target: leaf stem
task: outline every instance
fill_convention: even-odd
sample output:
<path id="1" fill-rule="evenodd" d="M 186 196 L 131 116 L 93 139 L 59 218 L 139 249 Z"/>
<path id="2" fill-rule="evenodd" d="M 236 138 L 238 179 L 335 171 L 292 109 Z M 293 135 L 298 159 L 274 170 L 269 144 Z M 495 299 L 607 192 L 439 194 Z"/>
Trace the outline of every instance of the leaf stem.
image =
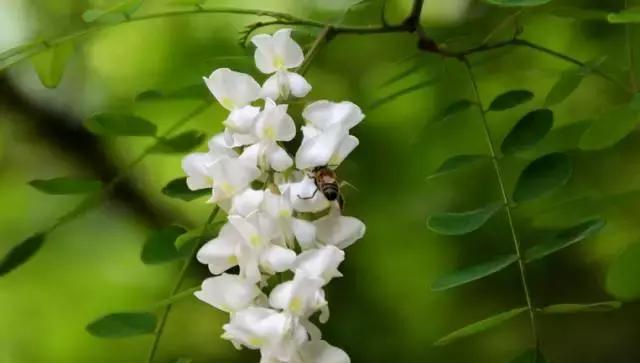
<path id="1" fill-rule="evenodd" d="M 162 313 L 159 323 L 149 350 L 148 356 L 146 362 L 148 363 L 152 363 L 156 355 L 160 340 L 164 331 L 168 317 L 172 309 L 173 303 L 172 297 L 178 294 L 187 272 L 198 250 L 202 243 L 209 225 L 213 222 L 219 211 L 219 207 L 215 206 L 209 215 L 204 225 L 199 239 L 199 243 L 195 243 L 189 255 L 186 259 L 179 273 L 177 280 L 166 302 L 166 305 Z"/>
<path id="2" fill-rule="evenodd" d="M 334 35 L 332 26 L 328 25 L 322 29 L 305 55 L 303 63 L 298 67 L 297 72 L 302 75 L 304 75 L 308 69 L 309 66 L 318 52 L 322 46 L 330 41 Z"/>
<path id="3" fill-rule="evenodd" d="M 516 254 L 518 258 L 518 262 L 521 281 L 528 310 L 532 336 L 535 342 L 536 350 L 539 348 L 539 338 L 537 330 L 536 315 L 536 311 L 533 304 L 529 288 L 525 263 L 521 249 L 520 242 L 516 230 L 513 218 L 511 205 L 504 182 L 503 172 L 498 160 L 498 157 L 486 116 L 486 112 L 483 107 L 476 79 L 469 61 L 464 56 L 462 60 L 467 70 L 471 84 L 472 84 L 475 98 L 479 108 L 485 139 L 491 155 L 493 166 L 498 182 L 500 192 L 504 206 Z"/>

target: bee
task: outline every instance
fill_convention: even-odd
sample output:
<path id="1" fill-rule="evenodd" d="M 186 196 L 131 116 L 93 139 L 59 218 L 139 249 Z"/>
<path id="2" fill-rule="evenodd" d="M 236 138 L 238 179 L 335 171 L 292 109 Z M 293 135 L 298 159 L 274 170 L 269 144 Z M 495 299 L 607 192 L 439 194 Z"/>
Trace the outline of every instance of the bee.
<path id="1" fill-rule="evenodd" d="M 340 187 L 335 172 L 327 166 L 320 166 L 313 169 L 310 176 L 314 181 L 316 186 L 316 189 L 311 196 L 305 197 L 298 195 L 299 199 L 312 199 L 319 190 L 329 201 L 337 201 L 340 208 L 342 210 L 344 205 L 344 201 L 340 192 Z"/>

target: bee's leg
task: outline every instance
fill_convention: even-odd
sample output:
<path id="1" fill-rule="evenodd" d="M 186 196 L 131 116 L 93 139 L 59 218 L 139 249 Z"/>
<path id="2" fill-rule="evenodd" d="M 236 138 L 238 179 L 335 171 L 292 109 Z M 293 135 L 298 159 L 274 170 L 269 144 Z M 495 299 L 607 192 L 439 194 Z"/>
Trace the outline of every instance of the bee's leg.
<path id="1" fill-rule="evenodd" d="M 312 195 L 307 197 L 303 197 L 299 194 L 296 196 L 300 199 L 307 200 L 314 198 L 319 189 L 317 188 L 316 188 Z"/>
<path id="2" fill-rule="evenodd" d="M 342 196 L 343 195 L 338 195 L 337 202 L 339 206 L 341 213 L 344 209 L 344 200 Z"/>

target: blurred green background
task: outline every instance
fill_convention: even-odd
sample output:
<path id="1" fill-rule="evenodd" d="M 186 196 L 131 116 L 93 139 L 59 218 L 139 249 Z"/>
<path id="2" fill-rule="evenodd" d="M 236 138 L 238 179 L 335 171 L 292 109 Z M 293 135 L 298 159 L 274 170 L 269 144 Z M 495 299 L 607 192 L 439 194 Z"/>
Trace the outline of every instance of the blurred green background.
<path id="1" fill-rule="evenodd" d="M 471 109 L 441 123 L 432 123 L 450 102 L 474 96 L 464 68 L 458 61 L 416 51 L 415 37 L 408 34 L 339 36 L 320 52 L 306 76 L 314 87 L 309 99 L 351 100 L 362 106 L 368 118 L 354 130 L 361 144 L 338 172 L 359 190 L 346 189 L 346 213 L 362 219 L 368 227 L 366 237 L 348 250 L 341 277 L 327 288 L 332 316 L 323 330 L 328 341 L 347 350 L 354 362 L 507 362 L 532 344 L 525 314 L 497 328 L 444 347 L 432 346 L 436 339 L 471 322 L 524 304 L 517 267 L 447 292 L 432 292 L 428 286 L 440 275 L 513 249 L 504 214 L 499 214 L 477 232 L 461 237 L 441 237 L 425 228 L 426 217 L 434 212 L 472 209 L 499 198 L 495 175 L 489 163 L 481 163 L 442 177 L 426 180 L 442 161 L 455 154 L 487 153 L 478 113 Z M 259 81 L 265 80 L 252 66 L 252 50 L 239 47 L 237 40 L 244 26 L 258 19 L 253 16 L 213 14 L 172 17 L 109 27 L 78 41 L 58 89 L 43 88 L 29 61 L 22 61 L 0 74 L 0 254 L 74 207 L 83 197 L 45 195 L 28 186 L 27 181 L 67 175 L 91 176 L 108 180 L 153 141 L 145 138 L 100 139 L 83 130 L 82 121 L 96 111 L 132 112 L 155 122 L 162 130 L 206 99 L 213 106 L 187 125 L 211 135 L 221 130 L 224 112 L 207 93 L 201 78 L 220 66 L 253 73 Z M 25 265 L 0 279 L 0 362 L 19 363 L 143 362 L 151 336 L 105 341 L 88 335 L 85 324 L 112 311 L 146 310 L 168 296 L 181 264 L 146 266 L 138 258 L 149 229 L 177 223 L 193 228 L 203 223 L 210 207 L 201 199 L 188 203 L 164 197 L 159 190 L 169 181 L 182 175 L 179 156 L 153 155 L 145 159 L 99 208 L 53 232 L 40 252 Z M 528 160 L 553 150 L 569 150 L 575 172 L 567 187 L 516 210 L 516 225 L 525 247 L 538 243 L 545 230 L 567 226 L 594 214 L 605 217 L 608 226 L 597 236 L 530 265 L 531 291 L 536 305 L 625 299 L 622 309 L 608 313 L 540 316 L 541 347 L 550 362 L 601 362 L 634 363 L 640 361 L 640 306 L 632 301 L 639 296 L 640 278 L 631 268 L 614 282 L 608 272 L 622 252 L 637 249 L 640 205 L 640 133 L 634 132 L 609 149 L 588 152 L 575 150 L 581 122 L 626 101 L 627 96 L 603 79 L 589 75 L 568 100 L 554 107 L 555 125 L 551 136 L 541 146 L 519 158 L 503 159 L 509 189 Z M 525 48 L 508 48 L 472 56 L 484 104 L 507 89 L 526 88 L 537 94 L 530 104 L 488 116 L 497 141 L 501 139 L 521 116 L 542 104 L 551 86 L 571 65 Z M 606 57 L 602 67 L 624 79 L 629 68 L 625 26 L 553 16 L 544 7 L 519 14 L 522 37 L 586 61 Z M 257 352 L 238 351 L 219 337 L 227 315 L 191 298 L 176 303 L 160 347 L 158 363 L 191 356 L 195 362 L 258 362 Z M 109 6 L 107 0 L 5 0 L 0 3 L 0 51 L 37 38 L 49 39 L 86 27 L 80 16 L 87 8 Z M 499 9 L 468 0 L 427 0 L 422 20 L 431 36 L 453 48 L 478 44 L 518 9 Z M 378 24 L 381 2 L 373 0 L 347 10 L 356 0 L 230 1 L 210 0 L 207 5 L 272 9 L 330 22 L 349 24 Z M 151 89 L 169 92 L 200 84 L 201 98 L 168 98 L 136 101 L 136 95 Z M 556 1 L 552 4 L 613 11 L 625 8 L 624 0 Z M 390 22 L 400 21 L 410 9 L 411 1 L 388 1 L 387 16 Z M 146 0 L 137 14 L 153 13 L 182 6 L 167 0 Z M 433 78 L 434 82 L 377 107 L 369 107 L 384 97 Z M 318 29 L 298 28 L 293 35 L 304 46 L 310 45 Z M 207 274 L 205 266 L 194 266 L 184 287 L 196 286 Z M 514 27 L 510 22 L 493 34 L 495 40 L 508 38 Z M 408 76 L 390 84 L 387 80 L 419 63 Z M 630 257 L 632 266 L 640 265 L 639 253 Z M 637 44 L 632 27 L 630 45 Z"/>

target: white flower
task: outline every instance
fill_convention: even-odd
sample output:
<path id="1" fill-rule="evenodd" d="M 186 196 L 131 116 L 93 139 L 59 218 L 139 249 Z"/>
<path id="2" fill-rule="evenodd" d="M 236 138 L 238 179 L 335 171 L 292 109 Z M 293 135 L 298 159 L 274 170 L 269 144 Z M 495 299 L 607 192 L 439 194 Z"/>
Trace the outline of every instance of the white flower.
<path id="1" fill-rule="evenodd" d="M 256 46 L 255 59 L 256 65 L 259 70 L 266 74 L 273 74 L 264 84 L 262 90 L 263 97 L 268 97 L 276 100 L 279 96 L 286 98 L 291 94 L 297 97 L 303 97 L 312 89 L 309 84 L 301 75 L 287 70 L 298 67 L 302 64 L 304 57 L 302 49 L 291 37 L 291 29 L 280 29 L 272 35 L 260 34 L 253 37 L 251 41 Z"/>
<path id="2" fill-rule="evenodd" d="M 238 247 L 242 240 L 242 237 L 236 229 L 230 223 L 226 223 L 220 230 L 217 237 L 203 245 L 197 253 L 196 258 L 200 263 L 207 264 L 212 274 L 219 274 L 238 264 L 238 260 L 237 256 L 238 252 Z"/>
<path id="3" fill-rule="evenodd" d="M 264 362 L 277 361 L 290 362 L 297 350 L 308 338 L 304 327 L 289 315 L 270 309 L 262 307 L 250 307 L 232 315 L 231 321 L 223 326 L 224 331 L 223 338 L 230 340 L 239 349 L 241 345 L 251 349 L 260 349 Z"/>
<path id="4" fill-rule="evenodd" d="M 250 184 L 253 181 L 259 177 L 261 173 L 254 165 L 240 158 L 223 158 L 209 166 L 208 174 L 213 178 L 213 196 L 209 202 L 217 202 L 221 200 L 232 198 L 235 195 L 244 191 Z"/>
<path id="5" fill-rule="evenodd" d="M 333 102 L 325 100 L 321 100 L 309 104 L 303 111 L 302 116 L 310 125 L 319 130 L 324 131 L 335 124 L 339 124 L 348 130 L 352 128 L 361 122 L 365 116 L 359 107 L 353 103 L 348 101 L 338 102 Z"/>
<path id="6" fill-rule="evenodd" d="M 245 217 L 257 211 L 263 203 L 265 191 L 261 190 L 246 189 L 245 191 L 233 197 L 231 206 L 229 214 Z"/>
<path id="7" fill-rule="evenodd" d="M 194 293 L 197 298 L 225 312 L 234 312 L 245 308 L 249 306 L 261 292 L 255 284 L 245 280 L 236 275 L 223 274 L 219 276 L 208 278 L 202 283 L 201 290 Z"/>
<path id="8" fill-rule="evenodd" d="M 314 180 L 307 175 L 304 175 L 300 181 L 296 182 L 292 182 L 283 187 L 289 188 L 289 196 L 293 209 L 300 212 L 316 212 L 324 210 L 330 207 L 330 203 L 316 185 Z"/>
<path id="9" fill-rule="evenodd" d="M 328 245 L 320 248 L 306 251 L 297 256 L 292 268 L 296 273 L 301 272 L 310 277 L 322 279 L 325 286 L 333 277 L 341 277 L 342 275 L 337 269 L 338 267 L 344 259 L 344 251 L 332 245 Z"/>
<path id="10" fill-rule="evenodd" d="M 211 138 L 208 144 L 210 150 L 206 153 L 193 153 L 186 156 L 182 161 L 182 168 L 187 176 L 187 186 L 192 190 L 212 188 L 213 184 L 213 179 L 210 173 L 210 167 L 215 163 L 225 157 L 237 157 L 237 153 L 232 149 L 226 146 L 221 133 Z"/>
<path id="11" fill-rule="evenodd" d="M 295 363 L 351 363 L 349 356 L 342 350 L 327 343 L 326 341 L 319 340 L 317 341 L 309 341 L 302 344 L 299 352 L 301 361 Z"/>
<path id="12" fill-rule="evenodd" d="M 278 105 L 268 97 L 265 101 L 265 106 L 256 123 L 255 134 L 257 138 L 257 144 L 250 147 L 256 149 L 258 157 L 258 165 L 262 168 L 266 169 L 271 168 L 277 171 L 284 171 L 293 165 L 293 160 L 287 153 L 278 143 L 279 142 L 292 140 L 295 136 L 296 131 L 294 121 L 287 113 L 288 104 Z"/>
<path id="13" fill-rule="evenodd" d="M 333 245 L 341 249 L 347 248 L 348 247 L 364 236 L 366 228 L 362 222 L 356 218 L 352 217 L 348 217 L 340 215 L 339 211 L 333 210 L 329 214 L 313 222 L 316 227 L 316 238 L 320 243 L 328 245 Z"/>
<path id="14" fill-rule="evenodd" d="M 277 228 L 280 238 L 289 246 L 293 246 L 293 239 L 295 238 L 304 250 L 306 246 L 310 246 L 315 240 L 315 227 L 311 222 L 293 217 L 293 209 L 291 199 L 289 195 L 290 190 L 286 189 L 283 194 L 276 194 L 269 191 L 265 192 L 262 207 L 265 212 L 276 221 Z"/>
<path id="15" fill-rule="evenodd" d="M 272 291 L 269 297 L 269 304 L 274 308 L 281 309 L 293 315 L 306 318 L 315 312 L 326 307 L 327 305 L 322 287 L 324 283 L 322 279 L 310 276 L 302 271 L 297 271 L 293 280 L 282 283 L 276 286 Z"/>
<path id="16" fill-rule="evenodd" d="M 230 131 L 242 134 L 248 133 L 252 128 L 259 113 L 259 108 L 251 105 L 251 103 L 260 97 L 260 86 L 252 77 L 246 74 L 233 71 L 227 68 L 222 68 L 214 71 L 209 77 L 205 77 L 204 80 L 208 88 L 221 105 L 228 110 L 231 111 L 227 119 L 224 123 Z M 232 146 L 236 146 L 234 142 L 230 142 L 228 134 L 226 142 Z"/>

